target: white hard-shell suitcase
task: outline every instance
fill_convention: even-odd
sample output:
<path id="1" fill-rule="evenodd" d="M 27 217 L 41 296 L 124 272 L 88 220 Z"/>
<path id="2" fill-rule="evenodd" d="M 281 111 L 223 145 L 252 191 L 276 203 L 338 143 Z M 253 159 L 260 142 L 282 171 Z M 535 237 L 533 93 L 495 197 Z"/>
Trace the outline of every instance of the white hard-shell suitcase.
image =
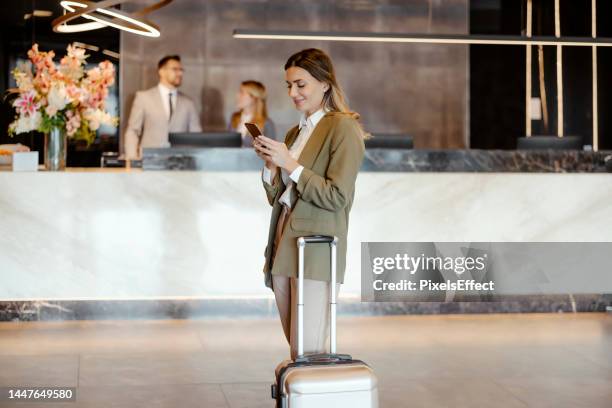
<path id="1" fill-rule="evenodd" d="M 297 324 L 298 356 L 295 360 L 285 360 L 278 365 L 275 371 L 275 382 L 272 386 L 272 396 L 276 401 L 277 408 L 324 408 L 328 407 L 339 408 L 378 408 L 378 400 L 377 379 L 371 368 L 361 360 L 355 360 L 349 355 L 336 353 L 336 255 L 337 237 L 317 236 L 298 237 L 297 242 L 299 255 L 298 260 L 298 320 Z M 303 312 L 304 308 L 303 297 L 304 247 L 308 244 L 325 244 L 329 244 L 331 248 L 330 323 L 330 354 L 303 355 Z"/>

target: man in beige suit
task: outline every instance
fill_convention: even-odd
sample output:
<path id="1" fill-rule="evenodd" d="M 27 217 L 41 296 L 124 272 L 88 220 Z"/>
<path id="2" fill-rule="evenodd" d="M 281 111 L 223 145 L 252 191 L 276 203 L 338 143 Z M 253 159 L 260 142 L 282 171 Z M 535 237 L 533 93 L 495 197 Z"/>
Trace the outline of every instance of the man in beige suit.
<path id="1" fill-rule="evenodd" d="M 137 159 L 142 157 L 142 148 L 147 147 L 169 147 L 168 134 L 174 132 L 202 132 L 194 102 L 187 96 L 178 91 L 182 81 L 183 71 L 179 55 L 163 57 L 158 64 L 159 82 L 157 86 L 144 91 L 137 92 L 131 110 L 125 135 L 124 151 L 126 158 Z"/>

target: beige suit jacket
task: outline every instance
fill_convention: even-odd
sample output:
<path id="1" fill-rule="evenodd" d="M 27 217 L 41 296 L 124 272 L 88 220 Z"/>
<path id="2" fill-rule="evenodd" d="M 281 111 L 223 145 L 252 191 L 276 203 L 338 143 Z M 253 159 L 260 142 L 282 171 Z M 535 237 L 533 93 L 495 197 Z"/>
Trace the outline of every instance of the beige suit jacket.
<path id="1" fill-rule="evenodd" d="M 281 239 L 273 259 L 271 254 L 275 235 L 276 226 L 282 207 L 278 200 L 285 188 L 280 172 L 276 172 L 272 185 L 263 182 L 269 203 L 273 206 L 266 249 L 264 270 L 266 286 L 271 287 L 271 275 L 297 276 L 298 256 L 296 238 L 300 236 L 320 234 L 338 236 L 337 267 L 337 282 L 344 283 L 349 215 L 353 202 L 356 177 L 363 160 L 365 149 L 361 130 L 357 121 L 347 114 L 336 112 L 328 112 L 319 122 L 302 151 L 298 161 L 304 168 L 295 187 L 297 196 Z M 304 278 L 325 281 L 330 281 L 330 264 L 329 245 L 321 244 L 308 245 L 305 251 Z M 290 147 L 300 131 L 297 126 L 287 132 L 285 143 Z"/>
<path id="2" fill-rule="evenodd" d="M 124 152 L 127 158 L 142 158 L 142 147 L 169 147 L 168 134 L 172 132 L 202 132 L 197 112 L 193 101 L 179 91 L 177 95 L 176 105 L 169 122 L 166 114 L 158 87 L 156 86 L 147 90 L 137 92 L 133 103 L 125 133 Z"/>

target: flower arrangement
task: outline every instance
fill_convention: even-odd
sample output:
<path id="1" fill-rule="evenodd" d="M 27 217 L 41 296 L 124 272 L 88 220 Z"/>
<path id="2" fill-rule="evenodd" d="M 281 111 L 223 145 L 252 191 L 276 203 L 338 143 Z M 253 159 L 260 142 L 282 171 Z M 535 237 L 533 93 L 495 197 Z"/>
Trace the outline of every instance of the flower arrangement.
<path id="1" fill-rule="evenodd" d="M 16 117 L 9 127 L 9 134 L 13 135 L 35 130 L 46 134 L 56 127 L 65 130 L 68 137 L 86 140 L 89 145 L 95 138 L 96 130 L 103 124 L 116 126 L 117 118 L 110 115 L 105 109 L 105 100 L 108 94 L 108 89 L 114 82 L 115 67 L 108 61 L 101 62 L 95 67 L 86 71 L 84 67 L 86 58 L 85 50 L 71 45 L 67 46 L 67 55 L 63 57 L 58 65 L 52 60 L 55 56 L 54 51 L 44 52 L 38 50 L 38 44 L 34 44 L 28 52 L 29 61 L 12 70 L 18 88 L 10 90 L 17 96 L 12 105 L 16 110 Z"/>

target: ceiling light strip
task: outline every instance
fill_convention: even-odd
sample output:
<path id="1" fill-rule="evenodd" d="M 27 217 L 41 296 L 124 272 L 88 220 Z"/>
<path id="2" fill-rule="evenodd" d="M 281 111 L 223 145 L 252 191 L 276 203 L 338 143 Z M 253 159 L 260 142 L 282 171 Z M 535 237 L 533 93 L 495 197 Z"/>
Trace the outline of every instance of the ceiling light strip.
<path id="1" fill-rule="evenodd" d="M 337 41 L 360 42 L 418 43 L 431 44 L 471 44 L 494 45 L 545 45 L 612 47 L 612 38 L 605 38 L 561 37 L 557 38 L 551 37 L 498 36 L 480 35 L 448 35 L 414 34 L 374 33 L 326 32 L 268 31 L 237 29 L 233 32 L 233 38 L 244 39 L 296 40 Z"/>

